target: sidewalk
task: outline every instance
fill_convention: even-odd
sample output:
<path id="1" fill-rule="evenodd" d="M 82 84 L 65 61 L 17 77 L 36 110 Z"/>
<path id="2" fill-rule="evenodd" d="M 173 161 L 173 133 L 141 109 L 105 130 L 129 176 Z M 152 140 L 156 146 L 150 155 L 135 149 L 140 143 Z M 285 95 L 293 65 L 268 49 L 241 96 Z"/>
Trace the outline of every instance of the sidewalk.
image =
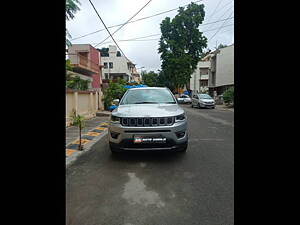
<path id="1" fill-rule="evenodd" d="M 108 124 L 109 117 L 107 116 L 102 116 L 98 117 L 98 116 L 88 120 L 85 120 L 85 126 L 82 130 L 82 142 L 84 149 L 82 152 L 86 150 L 91 147 L 91 145 L 101 137 L 103 136 L 102 134 L 106 133 Z M 72 126 L 66 128 L 66 155 L 67 159 L 69 157 L 76 152 L 80 152 L 78 151 L 79 141 L 79 132 L 78 127 Z"/>

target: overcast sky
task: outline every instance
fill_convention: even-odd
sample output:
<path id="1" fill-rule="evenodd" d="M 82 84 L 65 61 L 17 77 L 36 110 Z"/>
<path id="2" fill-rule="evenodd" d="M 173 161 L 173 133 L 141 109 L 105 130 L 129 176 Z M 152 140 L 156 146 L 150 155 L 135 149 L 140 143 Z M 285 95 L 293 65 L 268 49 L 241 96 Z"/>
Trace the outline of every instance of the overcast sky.
<path id="1" fill-rule="evenodd" d="M 152 70 L 157 71 L 161 65 L 160 56 L 158 53 L 158 40 L 160 36 L 156 36 L 144 38 L 145 41 L 119 41 L 160 33 L 160 23 L 166 17 L 174 18 L 178 11 L 176 10 L 170 12 L 132 23 L 126 25 L 113 36 L 124 53 L 135 64 L 137 68 L 146 67 L 143 69 L 148 71 Z M 91 0 L 107 27 L 119 24 L 124 23 L 146 4 L 150 0 Z M 75 15 L 74 19 L 66 22 L 67 28 L 74 39 L 75 38 L 104 28 L 100 20 L 93 9 L 88 0 L 78 0 L 81 2 L 80 9 Z M 229 45 L 234 42 L 234 18 L 228 20 L 206 25 L 200 25 L 199 29 L 204 32 L 204 35 L 209 39 L 208 48 L 214 50 L 216 44 L 224 44 Z M 234 17 L 234 0 L 204 0 L 196 4 L 204 3 L 206 16 L 203 24 Z M 153 15 L 158 13 L 176 8 L 190 3 L 193 1 L 183 0 L 152 0 L 133 20 Z M 73 44 L 91 44 L 94 46 L 105 39 L 108 35 L 107 31 L 106 30 L 72 41 Z M 114 44 L 110 38 L 102 44 L 97 46 L 97 48 L 107 47 Z M 120 27 L 109 28 L 111 34 Z M 219 32 L 211 39 L 210 39 L 217 31 Z M 222 25 L 224 27 L 218 31 Z"/>

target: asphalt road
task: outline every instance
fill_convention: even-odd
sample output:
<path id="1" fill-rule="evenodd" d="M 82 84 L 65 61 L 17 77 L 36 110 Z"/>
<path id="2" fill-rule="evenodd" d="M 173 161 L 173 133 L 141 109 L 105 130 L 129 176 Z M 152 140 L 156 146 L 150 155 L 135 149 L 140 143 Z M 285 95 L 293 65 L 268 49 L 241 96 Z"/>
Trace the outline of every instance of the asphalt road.
<path id="1" fill-rule="evenodd" d="M 189 146 L 186 153 L 162 153 L 148 152 L 122 154 L 115 156 L 111 155 L 106 139 L 96 143 L 91 151 L 81 157 L 71 166 L 67 169 L 66 184 L 66 225 L 187 225 L 191 224 L 212 225 L 234 225 L 234 130 L 234 112 L 215 109 L 199 109 L 183 106 L 188 116 L 189 136 Z"/>

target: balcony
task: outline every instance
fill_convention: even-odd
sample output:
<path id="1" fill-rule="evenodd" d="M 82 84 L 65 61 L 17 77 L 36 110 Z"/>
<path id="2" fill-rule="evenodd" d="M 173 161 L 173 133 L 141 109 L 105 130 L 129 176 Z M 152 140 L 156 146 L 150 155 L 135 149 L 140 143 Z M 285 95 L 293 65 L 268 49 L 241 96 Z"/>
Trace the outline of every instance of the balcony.
<path id="1" fill-rule="evenodd" d="M 70 62 L 71 65 L 74 69 L 74 71 L 85 74 L 89 74 L 98 73 L 98 75 L 100 71 L 99 66 L 98 64 L 88 59 L 88 57 L 79 53 L 80 54 L 69 54 Z"/>

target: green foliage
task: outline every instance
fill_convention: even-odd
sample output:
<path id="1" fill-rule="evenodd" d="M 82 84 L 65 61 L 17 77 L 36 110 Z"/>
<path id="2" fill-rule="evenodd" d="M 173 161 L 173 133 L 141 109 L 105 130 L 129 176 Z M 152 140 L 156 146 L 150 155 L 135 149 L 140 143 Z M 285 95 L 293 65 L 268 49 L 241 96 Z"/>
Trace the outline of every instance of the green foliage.
<path id="1" fill-rule="evenodd" d="M 79 150 L 83 150 L 81 142 L 81 132 L 82 130 L 85 126 L 84 117 L 78 114 L 77 116 L 75 110 L 73 110 L 73 112 L 71 113 L 73 113 L 71 117 L 72 117 L 72 124 L 73 126 L 77 126 L 79 129 L 79 144 L 78 148 Z"/>
<path id="2" fill-rule="evenodd" d="M 205 47 L 207 47 L 207 38 L 203 36 L 202 32 L 199 31 L 198 27 L 203 22 L 205 14 L 203 4 L 199 5 L 192 3 L 188 5 L 187 9 L 180 7 L 176 16 L 172 20 L 168 17 L 165 18 L 160 25 L 162 35 L 160 39 L 158 52 L 161 53 L 162 67 L 162 77 L 164 82 L 168 83 L 168 87 L 172 90 L 175 88 L 182 88 L 189 82 L 191 75 L 196 68 Z"/>
<path id="3" fill-rule="evenodd" d="M 218 50 L 219 50 L 219 49 L 227 47 L 227 45 L 219 44 L 219 46 L 215 49 Z"/>
<path id="4" fill-rule="evenodd" d="M 74 19 L 74 14 L 81 9 L 77 6 L 82 4 L 78 1 L 80 0 L 66 0 L 66 9 L 65 7 L 66 18 L 67 20 Z M 70 40 L 68 39 L 72 38 L 70 34 L 66 28 L 66 44 L 68 47 L 72 45 Z"/>
<path id="5" fill-rule="evenodd" d="M 158 80 L 159 74 L 158 74 L 153 71 L 148 72 L 144 71 L 142 73 L 143 83 L 148 86 L 151 87 L 156 87 L 158 84 Z"/>
<path id="6" fill-rule="evenodd" d="M 90 82 L 89 80 L 85 80 L 81 79 L 77 74 L 75 77 L 73 77 L 69 74 L 67 72 L 66 77 L 66 88 L 72 89 L 75 90 L 87 90 L 88 88 L 88 86 Z"/>
<path id="7" fill-rule="evenodd" d="M 229 104 L 234 103 L 234 87 L 231 87 L 227 89 L 223 94 L 223 99 L 225 103 L 225 104 Z"/>
<path id="8" fill-rule="evenodd" d="M 67 20 L 74 19 L 74 14 L 78 11 L 80 10 L 79 6 L 77 6 L 82 4 L 78 1 L 80 0 L 66 0 L 66 9 L 65 14 L 66 12 L 66 18 Z"/>
<path id="9" fill-rule="evenodd" d="M 120 79 L 115 83 L 111 81 L 109 81 L 109 86 L 108 88 L 104 90 L 104 96 L 103 101 L 104 99 L 104 106 L 107 110 L 110 105 L 111 105 L 113 100 L 116 99 L 121 99 L 124 94 L 125 93 L 127 89 L 123 87 L 126 83 L 124 80 Z"/>
<path id="10" fill-rule="evenodd" d="M 66 70 L 72 71 L 73 69 L 73 68 L 70 63 L 70 59 L 67 59 L 66 62 Z"/>

